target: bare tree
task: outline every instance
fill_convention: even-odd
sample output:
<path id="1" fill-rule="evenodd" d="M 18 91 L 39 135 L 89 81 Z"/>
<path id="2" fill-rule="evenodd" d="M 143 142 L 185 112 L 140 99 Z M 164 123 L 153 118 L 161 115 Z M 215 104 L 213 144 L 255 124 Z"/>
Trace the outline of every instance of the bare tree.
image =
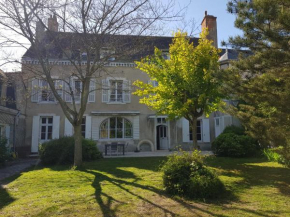
<path id="1" fill-rule="evenodd" d="M 66 117 L 73 126 L 75 142 L 74 165 L 78 166 L 82 164 L 81 127 L 82 118 L 86 109 L 90 92 L 97 89 L 96 79 L 107 73 L 106 67 L 113 58 L 130 59 L 139 55 L 141 50 L 145 50 L 144 46 L 148 44 L 143 36 L 157 34 L 164 22 L 180 19 L 180 11 L 174 13 L 174 0 L 169 0 L 166 4 L 159 0 L 56 0 L 52 1 L 44 0 L 5 0 L 0 2 L 0 26 L 11 31 L 27 40 L 31 45 L 24 56 L 23 61 L 27 56 L 31 59 L 22 62 L 23 75 L 26 80 L 38 78 L 45 80 L 49 89 L 61 107 Z M 68 65 L 70 73 L 64 73 L 57 72 L 57 67 L 64 59 Z M 8 42 L 25 48 L 22 42 L 6 38 Z M 81 81 L 77 89 L 71 79 Z M 32 88 L 31 95 L 36 94 L 36 87 Z M 50 13 L 47 24 L 44 18 Z M 26 64 L 35 61 L 36 65 Z M 58 79 L 53 76 L 58 73 Z"/>

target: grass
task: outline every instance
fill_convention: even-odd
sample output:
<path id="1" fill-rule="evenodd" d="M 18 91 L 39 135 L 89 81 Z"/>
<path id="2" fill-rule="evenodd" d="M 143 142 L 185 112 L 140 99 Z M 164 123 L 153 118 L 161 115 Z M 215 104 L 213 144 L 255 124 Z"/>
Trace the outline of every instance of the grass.
<path id="1" fill-rule="evenodd" d="M 277 163 L 267 162 L 263 159 L 249 158 L 245 159 L 215 158 L 211 157 L 206 160 L 208 165 L 215 169 L 226 186 L 228 193 L 224 199 L 217 201 L 192 201 L 168 195 L 163 191 L 162 180 L 162 174 L 158 171 L 158 167 L 165 158 L 132 158 L 104 159 L 94 162 L 86 163 L 81 170 L 71 170 L 66 166 L 59 166 L 47 168 L 37 167 L 14 177 L 5 180 L 0 189 L 0 216 L 131 216 L 260 216 L 290 216 L 290 170 L 283 167 Z"/>

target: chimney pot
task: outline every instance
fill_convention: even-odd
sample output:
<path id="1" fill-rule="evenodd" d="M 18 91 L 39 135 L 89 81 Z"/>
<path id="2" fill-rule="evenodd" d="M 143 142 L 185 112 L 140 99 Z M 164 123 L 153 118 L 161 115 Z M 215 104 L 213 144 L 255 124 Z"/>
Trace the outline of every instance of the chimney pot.
<path id="1" fill-rule="evenodd" d="M 207 16 L 207 11 L 205 11 L 205 16 Z"/>

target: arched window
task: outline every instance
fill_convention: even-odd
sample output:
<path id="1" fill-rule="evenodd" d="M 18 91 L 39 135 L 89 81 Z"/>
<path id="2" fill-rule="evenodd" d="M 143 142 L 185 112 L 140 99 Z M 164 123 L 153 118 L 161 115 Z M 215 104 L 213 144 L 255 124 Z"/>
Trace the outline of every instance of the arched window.
<path id="1" fill-rule="evenodd" d="M 116 139 L 129 138 L 133 138 L 133 134 L 132 123 L 128 120 L 124 118 L 120 117 L 110 117 L 103 121 L 100 126 L 100 139 Z"/>

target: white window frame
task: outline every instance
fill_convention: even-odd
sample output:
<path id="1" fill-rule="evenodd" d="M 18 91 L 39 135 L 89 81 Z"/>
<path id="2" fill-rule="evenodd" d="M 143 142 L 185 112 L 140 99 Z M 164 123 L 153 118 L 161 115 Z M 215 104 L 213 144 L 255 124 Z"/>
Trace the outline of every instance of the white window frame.
<path id="1" fill-rule="evenodd" d="M 131 81 L 126 79 L 126 78 L 117 77 L 113 78 L 114 77 L 109 77 L 107 78 L 102 80 L 102 102 L 106 103 L 107 104 L 124 104 L 131 103 L 131 86 L 130 88 L 131 83 L 130 83 Z M 118 81 L 122 82 L 122 99 L 121 101 L 115 100 L 111 100 L 111 93 L 112 89 L 111 85 L 111 81 Z M 127 84 L 127 89 L 126 87 Z M 104 100 L 105 99 L 107 100 Z"/>
<path id="2" fill-rule="evenodd" d="M 40 125 L 40 137 L 39 137 L 41 142 L 50 141 L 52 138 L 53 140 L 53 123 L 54 119 L 53 121 L 54 117 L 52 116 L 40 116 L 39 120 L 40 122 L 39 127 Z M 42 139 L 42 127 L 45 126 L 46 128 L 45 133 L 45 137 L 46 138 Z M 48 138 L 48 127 L 50 127 L 50 125 L 52 129 L 51 132 L 51 139 Z M 48 118 L 51 118 L 52 119 L 52 123 L 48 123 Z M 46 118 L 46 123 L 42 123 L 42 119 L 45 118 Z"/>
<path id="3" fill-rule="evenodd" d="M 109 91 L 109 102 L 114 103 L 123 103 L 124 99 L 123 90 L 124 92 L 123 87 L 124 81 L 122 80 L 109 80 L 109 86 L 110 84 Z M 113 95 L 115 95 L 115 99 L 113 101 L 112 96 Z M 121 100 L 119 100 L 119 96 L 121 96 Z M 119 89 L 119 84 L 121 87 L 121 89 Z M 111 83 L 115 82 L 114 83 L 114 84 Z M 112 92 L 114 91 L 115 93 Z"/>
<path id="4" fill-rule="evenodd" d="M 133 139 L 134 132 L 133 131 L 133 125 L 132 121 L 128 120 L 127 118 L 114 116 L 113 117 L 109 117 L 102 121 L 99 128 L 99 136 L 100 140 L 120 140 Z M 117 138 L 117 130 L 118 132 L 117 124 L 117 120 L 118 118 L 122 118 L 122 138 Z M 125 125 L 125 121 L 128 121 L 131 125 L 131 129 L 130 127 L 131 132 L 131 136 L 127 137 L 126 138 L 125 132 L 126 130 Z M 107 132 L 106 138 L 101 136 L 102 135 L 101 130 L 102 132 L 102 126 L 106 121 L 107 123 L 107 129 L 104 130 Z M 110 122 L 111 118 L 115 118 L 115 126 L 114 128 L 110 128 Z M 110 129 L 115 130 L 115 136 L 114 138 L 110 138 Z"/>
<path id="5" fill-rule="evenodd" d="M 55 103 L 55 97 L 52 92 L 47 81 L 43 79 L 39 79 L 39 87 L 40 91 L 39 96 L 39 103 Z M 43 100 L 43 91 L 47 91 L 47 93 L 48 95 L 46 100 Z M 46 82 L 46 85 L 43 84 L 43 82 Z M 53 96 L 52 97 L 52 98 L 49 97 Z"/>
<path id="6" fill-rule="evenodd" d="M 197 139 L 198 142 L 202 142 L 203 140 L 203 136 L 202 138 L 203 134 L 202 121 L 202 119 L 198 119 L 197 121 L 200 121 L 200 138 L 202 139 L 199 140 Z M 189 132 L 191 131 L 191 127 L 189 123 L 189 131 L 188 137 L 189 135 L 189 141 L 193 141 L 192 138 L 191 134 L 193 133 Z"/>

